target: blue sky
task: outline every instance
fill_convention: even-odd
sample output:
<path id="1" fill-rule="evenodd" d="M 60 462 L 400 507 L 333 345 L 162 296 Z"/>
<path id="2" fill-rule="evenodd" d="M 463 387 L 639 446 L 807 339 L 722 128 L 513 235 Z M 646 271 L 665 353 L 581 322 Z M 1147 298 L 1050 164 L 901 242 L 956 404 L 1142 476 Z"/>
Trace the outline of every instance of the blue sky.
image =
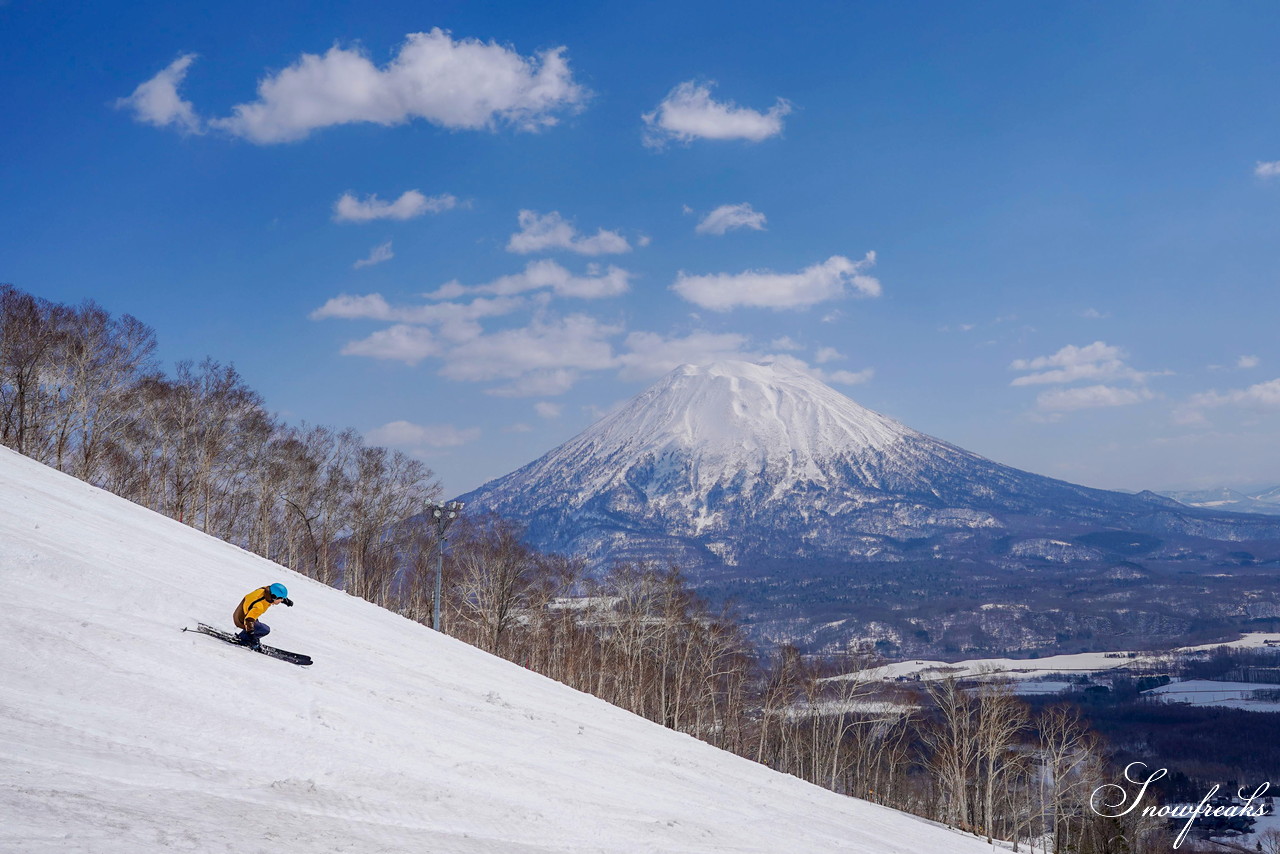
<path id="1" fill-rule="evenodd" d="M 556 3 L 379 3 L 60 4 L 15 0 L 0 3 L 0 108 L 0 279 L 55 301 L 93 300 L 156 327 L 165 361 L 212 356 L 236 367 L 289 420 L 348 426 L 425 458 L 454 494 L 511 470 L 560 443 L 680 362 L 732 356 L 795 359 L 862 404 L 1001 462 L 1090 485 L 1134 489 L 1280 482 L 1280 344 L 1280 50 L 1280 6 L 1270 3 Z"/>

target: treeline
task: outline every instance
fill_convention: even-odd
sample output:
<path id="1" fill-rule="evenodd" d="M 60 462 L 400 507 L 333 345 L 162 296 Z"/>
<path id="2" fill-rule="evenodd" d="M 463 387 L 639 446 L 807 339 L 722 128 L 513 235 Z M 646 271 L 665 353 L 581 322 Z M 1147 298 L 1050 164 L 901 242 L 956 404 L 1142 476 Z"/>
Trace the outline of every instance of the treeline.
<path id="1" fill-rule="evenodd" d="M 466 518 L 453 525 L 443 560 L 442 629 L 461 639 L 676 730 L 828 788 L 1040 851 L 1091 853 L 1158 850 L 1161 828 L 1108 823 L 1087 807 L 1092 788 L 1119 779 L 1079 717 L 1062 707 L 1033 714 L 1006 690 L 937 683 L 919 697 L 887 697 L 876 679 L 836 674 L 874 673 L 869 653 L 814 660 L 787 646 L 761 656 L 734 619 L 697 596 L 677 568 L 626 564 L 589 574 L 581 562 L 527 548 L 517 527 L 499 518 Z M 171 376 L 157 368 L 155 332 L 133 317 L 114 318 L 94 303 L 65 307 L 0 284 L 0 443 L 179 521 L 428 625 L 434 605 L 434 569 L 442 544 L 420 514 L 441 492 L 428 467 L 402 453 L 367 445 L 355 430 L 289 425 L 272 414 L 232 367 L 211 361 L 180 363 Z"/>
<path id="2" fill-rule="evenodd" d="M 928 818 L 984 837 L 1013 843 L 1013 850 L 1084 854 L 1164 852 L 1170 849 L 1164 822 L 1142 817 L 1139 810 L 1115 819 L 1100 815 L 1090 803 L 1100 786 L 1111 801 L 1124 789 L 1129 799 L 1137 794 L 1077 706 L 1061 703 L 1033 708 L 1014 694 L 1011 683 L 985 682 L 964 683 L 953 678 L 887 690 L 873 648 L 842 657 L 808 658 L 785 646 L 766 665 L 760 691 L 751 695 L 750 706 L 757 710 L 754 737 L 759 761 L 824 787 Z M 1143 806 L 1158 804 L 1149 797 Z"/>
<path id="3" fill-rule="evenodd" d="M 519 528 L 506 521 L 491 517 L 463 520 L 452 531 L 445 571 L 443 629 L 456 637 L 661 724 L 741 754 L 747 754 L 750 694 L 757 663 L 741 626 L 694 594 L 678 568 L 622 564 L 589 578 L 582 562 L 534 551 L 521 542 Z"/>
<path id="4" fill-rule="evenodd" d="M 1005 684 L 962 684 L 953 679 L 887 691 L 873 647 L 838 656 L 807 656 L 787 644 L 766 655 L 754 650 L 740 624 L 695 594 L 677 568 L 620 563 L 593 580 L 578 561 L 536 552 L 522 543 L 519 530 L 507 521 L 491 517 L 461 520 L 452 531 L 444 585 L 444 628 L 452 635 L 664 725 L 831 790 L 909 812 L 990 838 L 1016 842 L 1016 850 L 1085 854 L 1160 852 L 1169 850 L 1166 826 L 1135 811 L 1115 820 L 1098 815 L 1089 804 L 1097 788 L 1125 782 L 1077 707 L 1061 704 L 1034 710 Z"/>
<path id="5" fill-rule="evenodd" d="M 151 509 L 359 596 L 389 602 L 399 581 L 397 569 L 405 544 L 390 535 L 399 521 L 421 511 L 424 503 L 438 497 L 439 488 L 426 465 L 399 452 L 367 445 L 357 431 L 290 425 L 275 417 L 232 367 L 212 361 L 179 363 L 172 377 L 157 369 L 155 332 L 133 316 L 114 317 L 92 301 L 72 308 L 0 284 L 0 442 L 17 451 Z"/>

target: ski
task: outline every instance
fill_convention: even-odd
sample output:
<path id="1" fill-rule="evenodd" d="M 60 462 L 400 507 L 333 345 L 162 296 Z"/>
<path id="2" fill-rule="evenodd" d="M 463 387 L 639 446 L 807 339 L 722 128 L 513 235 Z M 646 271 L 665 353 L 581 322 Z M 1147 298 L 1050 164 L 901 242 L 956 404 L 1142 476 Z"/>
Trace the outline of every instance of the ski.
<path id="1" fill-rule="evenodd" d="M 310 666 L 313 662 L 310 656 L 276 648 L 265 645 L 261 645 L 257 651 L 267 656 L 301 666 Z M 183 627 L 182 632 L 192 631 L 205 634 L 242 648 L 249 649 L 233 634 L 213 627 L 203 623 L 197 623 L 197 627 L 193 629 Z"/>

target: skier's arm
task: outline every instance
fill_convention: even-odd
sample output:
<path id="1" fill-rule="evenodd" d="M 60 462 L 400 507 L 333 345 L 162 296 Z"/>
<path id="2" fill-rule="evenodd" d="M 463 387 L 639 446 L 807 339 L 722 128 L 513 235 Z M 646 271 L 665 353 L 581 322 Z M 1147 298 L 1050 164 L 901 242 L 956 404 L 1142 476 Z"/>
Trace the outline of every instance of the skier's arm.
<path id="1" fill-rule="evenodd" d="M 263 615 L 270 607 L 270 603 L 264 598 L 262 598 L 253 603 L 249 609 L 245 613 L 245 618 L 246 622 L 253 620 L 255 621 Z"/>

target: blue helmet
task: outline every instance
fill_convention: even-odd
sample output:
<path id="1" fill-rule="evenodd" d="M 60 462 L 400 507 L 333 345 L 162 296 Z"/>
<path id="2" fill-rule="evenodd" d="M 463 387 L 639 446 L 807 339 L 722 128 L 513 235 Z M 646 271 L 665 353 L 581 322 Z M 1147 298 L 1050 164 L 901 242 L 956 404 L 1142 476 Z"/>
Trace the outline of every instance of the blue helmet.
<path id="1" fill-rule="evenodd" d="M 282 583 L 274 583 L 269 586 L 268 590 L 272 596 L 279 599 L 286 598 L 288 594 L 287 588 Z"/>

